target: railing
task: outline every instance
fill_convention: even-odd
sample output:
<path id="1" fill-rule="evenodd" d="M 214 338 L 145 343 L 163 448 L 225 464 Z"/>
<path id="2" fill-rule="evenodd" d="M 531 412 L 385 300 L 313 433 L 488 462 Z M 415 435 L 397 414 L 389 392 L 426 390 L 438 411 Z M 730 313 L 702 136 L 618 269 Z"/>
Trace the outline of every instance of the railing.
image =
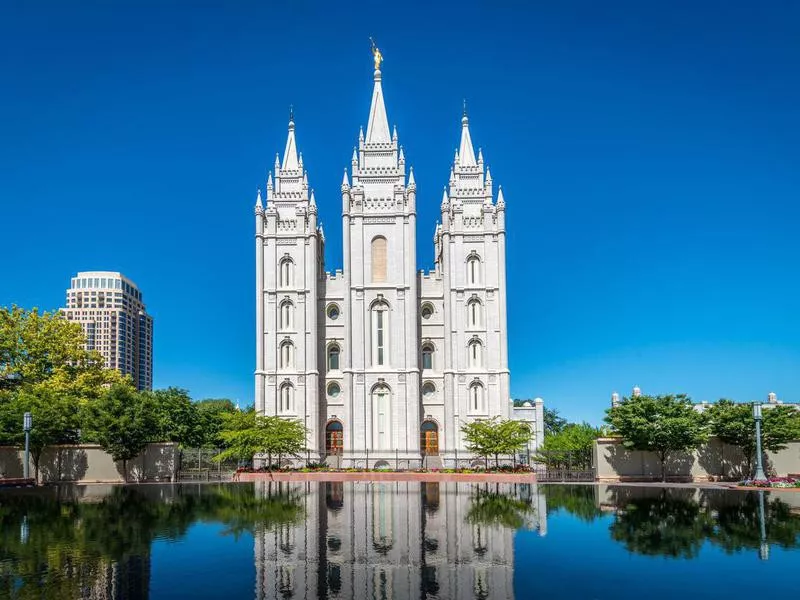
<path id="1" fill-rule="evenodd" d="M 230 480 L 238 467 L 243 465 L 234 459 L 219 462 L 212 460 L 221 450 L 212 448 L 185 448 L 180 451 L 178 474 L 178 479 L 184 481 L 209 481 Z"/>
<path id="2" fill-rule="evenodd" d="M 534 470 L 538 481 L 544 482 L 595 481 L 595 469 L 592 463 L 592 454 L 590 449 L 585 451 L 539 451 L 532 457 Z"/>

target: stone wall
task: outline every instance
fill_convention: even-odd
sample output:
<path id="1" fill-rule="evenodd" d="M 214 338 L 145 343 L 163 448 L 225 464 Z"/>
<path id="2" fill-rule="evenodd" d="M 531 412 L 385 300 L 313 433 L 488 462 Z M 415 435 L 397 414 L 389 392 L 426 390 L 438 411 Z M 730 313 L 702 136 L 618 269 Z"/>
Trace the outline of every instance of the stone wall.
<path id="1" fill-rule="evenodd" d="M 748 476 L 745 457 L 739 448 L 725 444 L 715 438 L 711 438 L 704 446 L 691 453 L 676 453 L 667 462 L 667 476 L 668 480 L 697 481 L 722 480 L 741 480 Z M 593 461 L 596 468 L 596 478 L 600 481 L 639 480 L 660 480 L 661 476 L 660 462 L 656 454 L 651 452 L 631 451 L 624 448 L 619 438 L 601 438 L 595 442 L 593 450 Z M 790 442 L 786 449 L 776 453 L 767 452 L 767 461 L 764 466 L 768 473 L 783 476 L 792 473 L 800 473 L 800 441 Z"/>
<path id="2" fill-rule="evenodd" d="M 97 445 L 90 444 L 53 446 L 46 448 L 42 454 L 39 467 L 39 483 L 72 482 L 123 482 L 123 466 L 121 461 L 114 462 L 110 455 Z M 171 481 L 176 479 L 179 459 L 178 445 L 173 443 L 154 443 L 148 445 L 144 452 L 135 459 L 128 461 L 128 481 Z M 18 478 L 23 476 L 24 451 L 15 447 L 0 447 L 0 478 Z M 31 457 L 30 474 L 34 474 L 33 461 Z"/>

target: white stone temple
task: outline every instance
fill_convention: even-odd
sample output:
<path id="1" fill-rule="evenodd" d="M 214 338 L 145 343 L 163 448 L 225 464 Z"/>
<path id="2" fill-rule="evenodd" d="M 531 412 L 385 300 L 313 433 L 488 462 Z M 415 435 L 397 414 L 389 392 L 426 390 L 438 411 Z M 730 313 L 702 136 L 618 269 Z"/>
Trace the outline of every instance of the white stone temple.
<path id="1" fill-rule="evenodd" d="M 343 270 L 330 273 L 324 270 L 324 233 L 318 222 L 318 207 L 296 139 L 295 124 L 291 114 L 284 153 L 268 176 L 265 199 L 259 192 L 255 208 L 256 247 L 257 339 L 254 404 L 258 413 L 300 419 L 309 431 L 307 443 L 310 458 L 343 457 L 343 465 L 386 466 L 418 464 L 420 456 L 466 456 L 460 427 L 470 420 L 511 416 L 506 309 L 506 218 L 503 191 L 495 186 L 481 151 L 474 152 L 466 110 L 462 117 L 460 139 L 441 202 L 441 222 L 434 231 L 435 263 L 431 271 L 419 271 L 416 258 L 417 230 L 417 185 L 395 130 L 389 126 L 383 91 L 380 53 L 375 49 L 374 85 L 366 131 L 361 131 L 341 184 L 343 247 Z M 542 434 L 541 410 L 532 434 L 531 451 Z"/>

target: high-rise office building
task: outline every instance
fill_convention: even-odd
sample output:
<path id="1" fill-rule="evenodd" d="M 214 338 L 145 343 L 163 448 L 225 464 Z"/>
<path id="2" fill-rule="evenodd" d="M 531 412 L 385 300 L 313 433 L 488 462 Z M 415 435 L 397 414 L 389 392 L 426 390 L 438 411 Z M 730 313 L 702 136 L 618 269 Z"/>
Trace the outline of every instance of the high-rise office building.
<path id="1" fill-rule="evenodd" d="M 132 281 L 118 272 L 92 271 L 79 273 L 71 279 L 71 284 L 67 292 L 67 305 L 63 312 L 68 320 L 80 323 L 86 337 L 86 349 L 99 351 L 104 357 L 106 367 L 119 370 L 123 375 L 130 375 L 138 390 L 152 390 L 153 323 L 151 316 L 147 314 L 141 291 Z"/>

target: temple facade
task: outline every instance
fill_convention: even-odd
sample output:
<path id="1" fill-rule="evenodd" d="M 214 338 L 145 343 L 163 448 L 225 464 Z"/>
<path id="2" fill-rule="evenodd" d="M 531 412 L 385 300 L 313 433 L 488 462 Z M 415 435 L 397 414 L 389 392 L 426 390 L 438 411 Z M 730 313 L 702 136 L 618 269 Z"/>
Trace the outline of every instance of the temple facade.
<path id="1" fill-rule="evenodd" d="M 466 110 L 461 119 L 461 136 L 441 201 L 441 222 L 434 231 L 435 263 L 430 271 L 419 271 L 416 258 L 418 193 L 413 170 L 408 164 L 395 127 L 390 129 L 383 92 L 380 54 L 376 52 L 373 90 L 366 131 L 362 129 L 340 186 L 344 269 L 332 273 L 324 271 L 324 233 L 318 222 L 318 207 L 297 142 L 293 115 L 290 119 L 283 157 L 277 156 L 266 184 L 266 198 L 259 192 L 255 206 L 257 330 L 255 385 L 256 412 L 299 419 L 307 426 L 309 458 L 339 456 L 349 466 L 413 466 L 422 457 L 467 457 L 460 427 L 467 421 L 512 415 L 509 380 L 506 305 L 506 208 L 502 190 L 495 187 L 481 151 L 474 152 Z M 532 431 L 533 448 L 542 431 Z"/>

